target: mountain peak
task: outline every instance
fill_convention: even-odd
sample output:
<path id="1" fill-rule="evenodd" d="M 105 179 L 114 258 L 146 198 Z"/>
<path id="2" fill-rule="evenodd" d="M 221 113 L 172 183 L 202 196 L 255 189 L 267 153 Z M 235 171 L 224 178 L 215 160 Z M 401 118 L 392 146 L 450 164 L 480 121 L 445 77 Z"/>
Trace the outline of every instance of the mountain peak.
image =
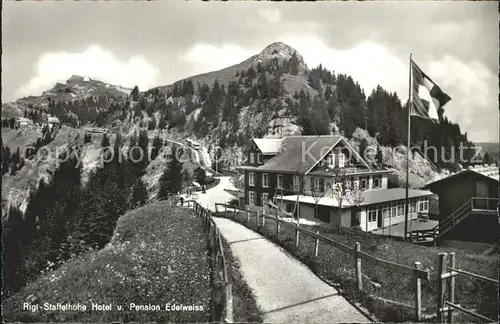
<path id="1" fill-rule="evenodd" d="M 302 56 L 295 49 L 288 45 L 282 42 L 274 42 L 268 46 L 257 56 L 261 59 L 266 60 L 276 57 L 279 59 L 290 59 L 294 52 L 297 57 L 300 63 L 304 63 Z"/>
<path id="2" fill-rule="evenodd" d="M 65 82 L 69 83 L 67 84 L 76 83 L 84 81 L 84 77 L 82 76 L 77 75 L 73 75 Z"/>

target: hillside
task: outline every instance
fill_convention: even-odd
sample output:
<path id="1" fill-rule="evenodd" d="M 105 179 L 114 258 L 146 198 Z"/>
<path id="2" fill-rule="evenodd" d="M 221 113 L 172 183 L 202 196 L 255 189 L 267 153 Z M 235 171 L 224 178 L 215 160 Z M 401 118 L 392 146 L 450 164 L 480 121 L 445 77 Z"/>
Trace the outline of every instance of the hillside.
<path id="1" fill-rule="evenodd" d="M 18 293 L 3 301 L 3 315 L 6 321 L 41 322 L 106 322 L 121 319 L 127 322 L 133 321 L 178 322 L 209 322 L 211 287 L 210 278 L 210 267 L 207 249 L 208 243 L 202 220 L 191 210 L 171 207 L 170 202 L 161 202 L 148 205 L 130 212 L 120 217 L 110 243 L 100 250 L 87 253 L 67 262 L 56 270 L 45 272 L 40 278 L 29 284 Z M 21 309 L 24 302 L 39 303 L 41 308 L 46 303 L 54 305 L 67 303 L 85 305 L 88 311 L 46 311 L 32 312 Z M 130 303 L 161 305 L 162 311 L 140 312 L 129 308 Z M 186 306 L 196 305 L 199 311 L 164 311 L 167 303 Z M 113 311 L 91 311 L 91 303 L 113 305 Z M 123 311 L 116 311 L 116 305 L 123 305 Z M 191 269 L 187 276 L 186 269 Z"/>

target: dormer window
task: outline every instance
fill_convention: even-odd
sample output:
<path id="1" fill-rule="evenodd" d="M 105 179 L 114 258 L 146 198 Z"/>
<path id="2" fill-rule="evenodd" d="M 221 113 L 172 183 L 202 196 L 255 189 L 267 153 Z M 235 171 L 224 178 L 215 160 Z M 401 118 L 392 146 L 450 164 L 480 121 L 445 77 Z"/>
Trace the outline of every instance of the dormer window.
<path id="1" fill-rule="evenodd" d="M 338 153 L 337 157 L 338 165 L 341 169 L 342 168 L 345 166 L 345 155 L 342 153 Z"/>
<path id="2" fill-rule="evenodd" d="M 254 153 L 250 153 L 250 164 L 254 164 L 255 162 L 255 157 Z"/>
<path id="3" fill-rule="evenodd" d="M 328 157 L 328 167 L 333 168 L 335 165 L 335 156 L 334 154 L 330 154 Z"/>
<path id="4" fill-rule="evenodd" d="M 262 154 L 261 153 L 257 153 L 257 163 L 260 164 L 262 163 Z"/>

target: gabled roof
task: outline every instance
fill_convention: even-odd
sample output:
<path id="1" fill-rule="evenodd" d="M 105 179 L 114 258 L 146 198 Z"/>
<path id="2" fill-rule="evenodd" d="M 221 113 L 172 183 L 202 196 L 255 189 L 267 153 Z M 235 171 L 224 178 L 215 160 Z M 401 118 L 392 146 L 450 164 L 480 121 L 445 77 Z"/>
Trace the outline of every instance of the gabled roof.
<path id="1" fill-rule="evenodd" d="M 482 165 L 477 165 L 473 167 L 471 166 L 467 169 L 450 175 L 446 177 L 430 183 L 426 185 L 426 188 L 433 186 L 438 183 L 441 183 L 457 177 L 472 173 L 480 175 L 499 182 L 499 168 L 494 165 L 489 165 L 480 166 Z"/>
<path id="2" fill-rule="evenodd" d="M 299 173 L 301 174 L 306 173 L 313 167 L 338 143 L 344 138 L 338 135 L 328 135 L 324 136 L 290 136 L 282 139 L 280 151 L 276 156 L 272 158 L 265 164 L 259 167 L 258 169 L 264 171 L 278 172 Z"/>
<path id="3" fill-rule="evenodd" d="M 253 140 L 254 142 L 262 153 L 262 154 L 267 155 L 274 155 L 278 154 L 283 139 L 268 139 L 254 138 Z"/>

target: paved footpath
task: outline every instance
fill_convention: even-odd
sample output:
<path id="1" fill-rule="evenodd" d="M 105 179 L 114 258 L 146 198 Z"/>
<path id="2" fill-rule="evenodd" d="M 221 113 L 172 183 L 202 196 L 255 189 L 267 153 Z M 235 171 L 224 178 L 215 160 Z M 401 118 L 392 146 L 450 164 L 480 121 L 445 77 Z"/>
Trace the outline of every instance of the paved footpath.
<path id="1" fill-rule="evenodd" d="M 284 252 L 281 248 L 257 233 L 248 229 L 242 225 L 224 218 L 214 218 L 220 232 L 229 243 L 234 256 L 240 260 L 242 273 L 248 284 L 254 292 L 258 304 L 264 313 L 264 322 L 269 323 L 368 323 L 371 321 L 338 294 L 337 290 L 321 280 L 304 265 Z"/>

